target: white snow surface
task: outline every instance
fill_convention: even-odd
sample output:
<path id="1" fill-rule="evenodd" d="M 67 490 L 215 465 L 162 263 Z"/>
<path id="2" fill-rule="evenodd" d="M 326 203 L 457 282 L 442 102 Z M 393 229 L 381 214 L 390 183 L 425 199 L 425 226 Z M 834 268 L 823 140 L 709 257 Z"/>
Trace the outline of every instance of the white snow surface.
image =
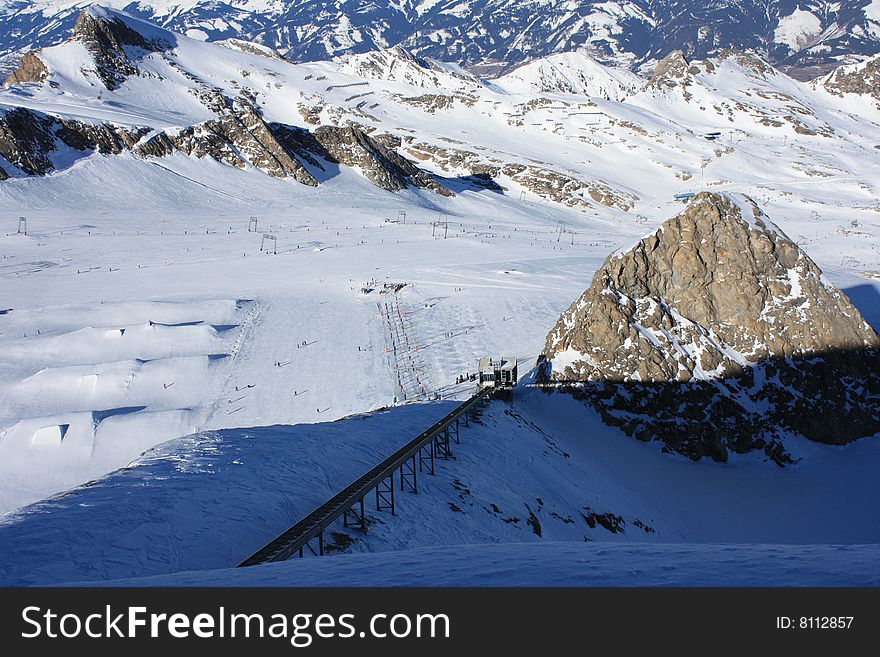
<path id="1" fill-rule="evenodd" d="M 672 194 L 707 190 L 748 194 L 853 300 L 873 327 L 880 326 L 879 242 L 880 112 L 867 98 L 839 97 L 782 75 L 757 73 L 729 58 L 682 89 L 643 89 L 621 102 L 594 95 L 503 89 L 500 81 L 439 89 L 475 97 L 432 112 L 403 100 L 426 93 L 418 83 L 357 77 L 334 62 L 301 65 L 174 35 L 174 49 L 138 60 L 141 72 L 111 92 L 99 85 L 82 45 L 72 41 L 40 52 L 58 86 L 30 84 L 0 89 L 0 110 L 21 106 L 78 120 L 174 130 L 212 117 L 195 95 L 193 77 L 232 96 L 249 87 L 267 120 L 305 126 L 299 105 L 314 107 L 325 125 L 351 121 L 418 143 L 463 150 L 506 164 L 530 164 L 586 181 L 597 180 L 638 197 L 629 213 L 593 202 L 568 208 L 499 173 L 503 194 L 477 188 L 431 161 L 419 162 L 457 193 L 449 199 L 426 191 L 385 192 L 345 166 L 329 172 L 318 188 L 183 155 L 155 159 L 61 150 L 54 155 L 57 172 L 31 178 L 0 157 L 11 178 L 0 182 L 0 520 L 0 582 L 19 584 L 99 581 L 231 567 L 450 409 L 451 401 L 425 402 L 437 391 L 450 401 L 469 395 L 470 384 L 455 386 L 455 376 L 474 371 L 478 357 L 512 352 L 527 373 L 559 315 L 583 292 L 601 262 L 682 209 Z M 377 529 L 351 547 L 356 552 L 413 551 L 433 545 L 605 541 L 680 545 L 657 553 L 704 560 L 705 582 L 721 581 L 709 564 L 723 548 L 686 547 L 706 543 L 828 545 L 878 544 L 876 439 L 838 448 L 807 444 L 790 446 L 803 463 L 781 470 L 752 454 L 724 465 L 680 460 L 605 427 L 591 411 L 575 401 L 528 390 L 511 408 L 494 401 L 430 486 L 438 492 L 403 498 L 399 517 L 378 516 Z M 874 548 L 767 548 L 768 560 L 801 553 L 809 564 L 845 553 L 840 570 L 787 571 L 811 581 L 870 583 L 873 571 L 861 566 Z M 586 507 L 624 519 L 623 534 L 585 523 Z M 548 547 L 563 563 L 587 550 L 597 560 L 602 547 Z M 278 255 L 259 251 L 264 231 L 278 236 Z M 447 240 L 432 225 L 444 213 L 448 219 Z M 393 333 L 407 350 L 386 352 Z M 528 523 L 531 511 L 543 529 L 540 539 Z M 406 283 L 399 293 L 384 293 L 386 284 Z M 655 557 L 618 551 L 621 560 Z M 758 554 L 736 547 L 734 560 Z M 27 235 L 16 233 L 21 216 L 27 219 Z"/>
<path id="2" fill-rule="evenodd" d="M 530 62 L 493 81 L 497 86 L 510 92 L 519 93 L 537 93 L 546 92 L 598 97 L 608 100 L 620 101 L 644 86 L 645 80 L 626 69 L 603 66 L 583 51 L 577 51 L 553 55 Z"/>
<path id="3" fill-rule="evenodd" d="M 186 572 L 105 583 L 114 586 L 285 586 L 320 587 L 365 586 L 653 586 L 749 586 L 762 587 L 785 586 L 880 586 L 880 545 L 817 546 L 706 544 L 651 544 L 592 542 L 519 543 L 427 547 L 397 552 L 331 556 L 317 561 L 297 559 L 245 569 Z"/>
<path id="4" fill-rule="evenodd" d="M 822 30 L 821 20 L 811 12 L 798 7 L 791 14 L 780 19 L 774 34 L 775 41 L 786 45 L 793 51 L 799 50 L 808 45 L 810 40 L 820 34 Z M 868 13 L 870 8 L 866 8 L 866 16 L 870 17 Z"/>

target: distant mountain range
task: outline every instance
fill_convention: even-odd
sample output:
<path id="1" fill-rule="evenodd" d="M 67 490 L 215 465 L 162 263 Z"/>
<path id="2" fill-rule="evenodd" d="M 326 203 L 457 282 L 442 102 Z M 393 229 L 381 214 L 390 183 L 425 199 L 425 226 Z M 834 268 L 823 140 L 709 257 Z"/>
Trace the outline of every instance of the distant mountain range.
<path id="1" fill-rule="evenodd" d="M 369 0 L 232 0 L 225 2 L 214 0 L 104 0 L 102 4 L 126 11 L 195 38 L 213 40 L 239 38 L 269 46 L 294 61 L 314 61 L 401 45 L 416 55 L 457 63 L 481 75 L 500 74 L 537 57 L 583 49 L 603 63 L 632 68 L 648 67 L 675 49 L 692 58 L 705 58 L 728 48 L 753 51 L 793 77 L 808 79 L 880 52 L 880 0 L 830 2 L 823 0 L 403 0 L 380 2 Z M 10 71 L 25 50 L 58 43 L 69 35 L 80 9 L 93 3 L 80 0 L 0 0 L 0 68 Z"/>

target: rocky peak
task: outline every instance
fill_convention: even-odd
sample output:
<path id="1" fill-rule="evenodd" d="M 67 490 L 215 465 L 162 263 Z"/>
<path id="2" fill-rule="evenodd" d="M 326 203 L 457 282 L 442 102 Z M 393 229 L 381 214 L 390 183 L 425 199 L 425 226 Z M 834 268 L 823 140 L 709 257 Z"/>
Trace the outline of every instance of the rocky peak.
<path id="1" fill-rule="evenodd" d="M 135 61 L 148 52 L 156 52 L 173 47 L 173 38 L 171 34 L 121 13 L 112 11 L 99 6 L 93 6 L 81 12 L 74 27 L 71 38 L 83 43 L 95 59 L 97 74 L 108 89 L 116 89 L 127 76 L 135 75 L 139 72 Z M 142 24 L 144 30 L 134 29 Z"/>
<path id="2" fill-rule="evenodd" d="M 681 50 L 675 50 L 659 61 L 656 66 L 649 83 L 651 87 L 660 88 L 673 88 L 681 84 L 686 85 L 689 78 L 698 73 L 699 69 L 692 67 Z"/>
<path id="3" fill-rule="evenodd" d="M 779 456 L 785 431 L 826 443 L 842 443 L 880 431 L 880 339 L 845 295 L 830 284 L 813 261 L 759 210 L 752 200 L 743 196 L 701 193 L 680 213 L 626 252 L 609 257 L 595 275 L 589 288 L 563 315 L 548 336 L 545 351 L 556 380 L 601 383 L 602 394 L 593 399 L 607 418 L 618 424 L 626 408 L 626 428 L 641 437 L 659 437 L 675 450 L 696 457 L 708 454 L 723 461 L 729 448 L 737 452 L 762 447 Z M 700 418 L 688 427 L 686 408 Z M 711 437 L 690 441 L 710 428 Z M 739 418 L 737 430 L 727 426 L 732 418 Z"/>

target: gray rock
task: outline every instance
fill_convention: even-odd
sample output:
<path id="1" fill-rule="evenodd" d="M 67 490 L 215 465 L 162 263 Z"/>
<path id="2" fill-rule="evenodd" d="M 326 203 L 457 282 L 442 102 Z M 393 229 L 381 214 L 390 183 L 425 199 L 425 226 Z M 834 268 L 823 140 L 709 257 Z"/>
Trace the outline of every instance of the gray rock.
<path id="1" fill-rule="evenodd" d="M 96 151 L 106 154 L 118 154 L 131 147 L 148 131 L 144 128 L 131 129 L 105 124 L 92 125 L 73 120 L 53 117 L 23 108 L 16 108 L 0 115 L 0 154 L 8 161 L 29 175 L 42 175 L 54 170 L 50 155 L 57 150 L 59 140 L 68 147 L 84 152 Z"/>
<path id="2" fill-rule="evenodd" d="M 8 85 L 29 82 L 43 82 L 48 75 L 48 70 L 40 58 L 32 51 L 25 54 L 14 72 L 7 77 L 4 84 Z"/>
<path id="3" fill-rule="evenodd" d="M 81 12 L 74 27 L 71 38 L 82 42 L 94 58 L 96 66 L 96 73 L 108 89 L 116 89 L 129 75 L 137 75 L 139 71 L 135 61 L 138 55 L 170 49 L 173 45 L 160 39 L 149 39 L 112 15 L 96 16 L 87 9 Z"/>
<path id="4" fill-rule="evenodd" d="M 55 139 L 52 130 L 54 122 L 47 117 L 38 115 L 27 109 L 17 108 L 0 115 L 0 153 L 6 160 L 26 173 L 32 175 L 44 174 L 52 170 L 53 164 L 47 155 L 55 150 Z"/>
<path id="5" fill-rule="evenodd" d="M 860 66 L 842 66 L 827 77 L 823 85 L 828 91 L 838 94 L 850 93 L 871 96 L 880 108 L 880 56 L 875 56 Z"/>
<path id="6" fill-rule="evenodd" d="M 205 152 L 237 166 L 243 166 L 245 160 L 273 177 L 292 177 L 306 185 L 317 186 L 318 182 L 298 160 L 289 153 L 261 117 L 257 109 L 245 97 L 238 97 L 233 102 L 221 97 L 216 102 L 218 118 L 205 122 L 202 135 L 212 135 L 220 140 L 209 138 L 203 142 Z M 234 157 L 237 162 L 229 162 L 229 157 Z"/>
<path id="7" fill-rule="evenodd" d="M 588 290 L 565 312 L 547 338 L 545 349 L 555 380 L 595 382 L 583 390 L 607 420 L 642 438 L 660 438 L 672 449 L 696 458 L 707 455 L 723 461 L 729 449 L 739 452 L 762 447 L 776 462 L 786 461 L 781 437 L 792 432 L 819 442 L 841 444 L 880 432 L 880 339 L 844 294 L 832 286 L 812 260 L 746 197 L 702 193 L 685 210 L 627 252 L 609 257 L 596 273 Z"/>
<path id="8" fill-rule="evenodd" d="M 444 196 L 453 196 L 453 193 L 409 160 L 372 138 L 363 130 L 356 126 L 341 127 L 335 126 L 320 126 L 314 132 L 314 138 L 333 162 L 359 168 L 374 185 L 389 191 L 399 191 L 405 189 L 408 185 L 428 189 Z"/>

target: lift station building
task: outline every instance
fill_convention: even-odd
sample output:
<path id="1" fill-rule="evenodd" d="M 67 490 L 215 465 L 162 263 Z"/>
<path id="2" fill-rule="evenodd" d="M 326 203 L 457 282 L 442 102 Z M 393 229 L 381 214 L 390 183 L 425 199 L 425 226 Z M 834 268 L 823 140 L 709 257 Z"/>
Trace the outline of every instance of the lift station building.
<path id="1" fill-rule="evenodd" d="M 517 371 L 517 362 L 515 357 L 509 356 L 503 356 L 500 358 L 484 357 L 479 360 L 479 388 L 491 387 L 498 388 L 512 388 L 515 384 L 518 378 Z"/>

